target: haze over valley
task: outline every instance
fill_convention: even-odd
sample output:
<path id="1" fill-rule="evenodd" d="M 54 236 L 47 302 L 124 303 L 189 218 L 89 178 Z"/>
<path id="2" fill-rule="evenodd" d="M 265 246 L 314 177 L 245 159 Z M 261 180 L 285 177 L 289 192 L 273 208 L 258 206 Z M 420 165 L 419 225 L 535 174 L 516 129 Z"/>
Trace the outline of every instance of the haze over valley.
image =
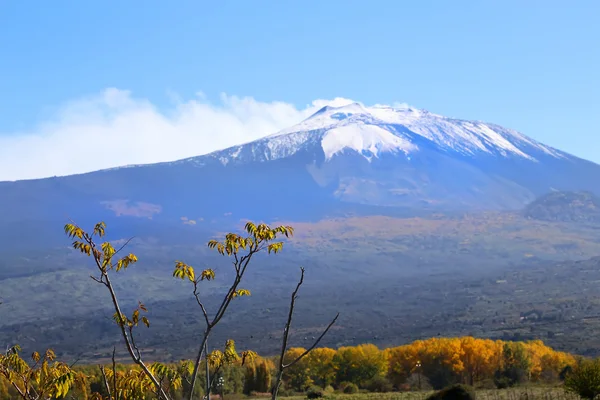
<path id="1" fill-rule="evenodd" d="M 596 340 L 572 325 L 585 319 L 592 330 L 596 325 L 595 295 L 581 288 L 595 280 L 599 217 L 598 180 L 600 166 L 535 141 L 518 132 L 489 123 L 449 119 L 417 108 L 367 107 L 355 102 L 346 106 L 323 108 L 296 125 L 262 139 L 209 154 L 167 163 L 131 166 L 63 177 L 0 183 L 0 206 L 13 211 L 0 217 L 5 229 L 2 244 L 2 332 L 21 343 L 52 345 L 59 351 L 92 359 L 110 350 L 110 307 L 104 310 L 105 323 L 98 326 L 96 313 L 104 293 L 89 282 L 89 266 L 68 248 L 69 242 L 60 236 L 61 224 L 71 219 L 84 226 L 105 220 L 110 238 L 119 242 L 135 236 L 129 247 L 141 259 L 138 269 L 118 283 L 128 305 L 144 300 L 165 325 L 144 336 L 149 346 L 167 357 L 181 358 L 187 350 L 181 343 L 194 343 L 194 311 L 173 313 L 191 300 L 170 277 L 169 268 L 179 259 L 208 266 L 224 264 L 209 251 L 204 244 L 219 232 L 240 230 L 248 219 L 293 225 L 297 233 L 277 260 L 261 259 L 250 279 L 253 295 L 236 320 L 247 320 L 242 327 L 223 325 L 223 332 L 235 331 L 239 344 L 273 353 L 279 342 L 259 340 L 265 327 L 275 337 L 285 310 L 288 287 L 300 266 L 307 267 L 306 311 L 297 324 L 308 332 L 317 332 L 325 316 L 338 309 L 343 315 L 328 345 L 341 346 L 371 341 L 385 346 L 437 335 L 542 338 L 558 348 L 596 355 Z M 544 310 L 545 317 L 532 321 L 520 318 L 533 310 Z M 178 345 L 171 348 L 165 338 L 177 338 Z M 94 350 L 87 345 L 89 335 L 94 336 Z M 578 304 L 576 310 L 566 308 L 573 302 Z"/>

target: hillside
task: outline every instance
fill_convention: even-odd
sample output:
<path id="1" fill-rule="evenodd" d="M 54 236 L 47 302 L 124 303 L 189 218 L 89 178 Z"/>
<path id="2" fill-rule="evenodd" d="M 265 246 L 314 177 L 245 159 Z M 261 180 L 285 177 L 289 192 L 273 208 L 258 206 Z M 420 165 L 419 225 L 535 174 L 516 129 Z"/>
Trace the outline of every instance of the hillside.
<path id="1" fill-rule="evenodd" d="M 461 210 L 518 210 L 536 198 L 552 190 L 565 190 L 599 192 L 600 166 L 544 145 L 513 130 L 482 122 L 458 120 L 411 108 L 371 107 L 353 104 L 339 108 L 326 107 L 299 124 L 262 139 L 206 155 L 168 163 L 131 166 L 79 175 L 27 181 L 0 182 L 0 208 L 12 211 L 0 216 L 0 224 L 32 223 L 39 230 L 70 217 L 82 222 L 92 223 L 96 219 L 139 218 L 172 223 L 185 217 L 196 222 L 249 219 L 315 220 L 349 214 L 373 214 L 429 212 Z"/>
<path id="2" fill-rule="evenodd" d="M 542 221 L 555 221 L 585 223 L 600 223 L 600 198 L 592 193 L 588 192 L 568 192 L 554 191 L 537 199 L 525 208 L 524 213 L 526 217 Z"/>
<path id="3" fill-rule="evenodd" d="M 506 299 L 519 298 L 524 282 L 517 282 L 511 291 L 498 291 L 495 282 L 510 271 L 527 272 L 559 262 L 572 263 L 599 255 L 600 230 L 594 219 L 564 218 L 548 221 L 543 215 L 554 212 L 552 194 L 530 204 L 523 215 L 523 206 L 553 190 L 598 192 L 600 167 L 537 142 L 517 132 L 492 124 L 447 118 L 423 110 L 355 105 L 338 108 L 326 107 L 299 124 L 267 138 L 210 154 L 169 163 L 119 168 L 78 175 L 28 181 L 0 182 L 0 208 L 11 211 L 0 215 L 0 294 L 4 303 L 0 310 L 0 332 L 6 340 L 28 346 L 50 344 L 61 352 L 93 359 L 113 344 L 114 332 L 105 295 L 89 278 L 88 264 L 68 248 L 69 242 L 62 234 L 62 226 L 71 218 L 86 228 L 103 219 L 108 225 L 109 239 L 122 243 L 134 236 L 130 249 L 141 261 L 117 282 L 124 306 L 133 306 L 141 299 L 151 307 L 155 328 L 143 338 L 161 357 L 168 358 L 183 356 L 195 343 L 198 315 L 187 306 L 194 297 L 170 277 L 175 259 L 227 270 L 227 262 L 207 250 L 206 242 L 217 234 L 240 230 L 247 219 L 292 224 L 297 233 L 277 259 L 259 259 L 247 286 L 254 295 L 221 328 L 245 346 L 271 352 L 272 343 L 261 339 L 265 331 L 277 333 L 299 265 L 307 268 L 306 301 L 297 326 L 307 333 L 317 332 L 327 315 L 340 310 L 343 316 L 328 344 L 337 346 L 370 341 L 386 345 L 402 343 L 425 334 L 433 336 L 442 331 L 454 334 L 504 335 L 504 319 L 512 321 L 540 300 L 531 286 L 518 304 L 506 305 Z M 556 296 L 555 288 L 576 292 L 576 302 L 584 295 L 574 283 L 566 289 L 558 271 L 539 280 L 543 290 Z M 572 349 L 576 342 L 554 335 L 552 344 Z M 224 290 L 218 280 L 207 288 L 209 294 Z M 175 349 L 167 344 L 175 338 L 182 345 Z M 596 200 L 585 200 L 583 208 L 589 210 Z M 573 333 L 581 343 L 594 343 L 583 338 Z"/>
<path id="4" fill-rule="evenodd" d="M 280 255 L 257 262 L 246 284 L 253 294 L 230 313 L 217 332 L 216 341 L 232 336 L 241 346 L 269 353 L 276 352 L 277 340 L 264 340 L 265 335 L 275 338 L 285 315 L 289 292 L 301 265 L 306 267 L 307 275 L 296 324 L 300 337 L 312 337 L 333 313 L 340 311 L 342 315 L 336 328 L 323 344 L 329 346 L 340 346 L 368 342 L 389 346 L 437 334 L 459 335 L 472 334 L 485 337 L 541 338 L 560 349 L 585 354 L 595 354 L 598 343 L 589 330 L 599 329 L 593 286 L 600 278 L 595 272 L 597 260 L 577 261 L 598 256 L 599 226 L 530 220 L 516 213 L 489 212 L 457 216 L 445 215 L 406 218 L 383 216 L 360 216 L 322 220 L 316 223 L 285 221 L 296 227 L 296 234 Z M 109 349 L 114 339 L 114 328 L 105 292 L 90 280 L 86 260 L 63 246 L 50 252 L 38 251 L 3 253 L 0 287 L 4 303 L 0 310 L 0 334 L 11 342 L 18 341 L 27 349 L 31 346 L 51 345 L 61 353 L 92 360 Z M 130 250 L 139 256 L 140 262 L 117 280 L 118 290 L 126 307 L 134 307 L 139 299 L 149 305 L 153 326 L 139 339 L 161 359 L 178 359 L 194 349 L 198 328 L 197 310 L 189 288 L 171 277 L 174 260 L 185 260 L 195 265 L 210 265 L 226 280 L 228 268 L 227 261 L 207 250 L 205 243 L 212 236 L 187 221 L 179 221 L 179 236 L 171 238 L 154 236 L 152 232 L 133 241 Z M 523 322 L 519 318 L 532 310 L 544 310 L 544 320 Z M 208 297 L 223 291 L 220 278 L 206 288 Z M 579 323 L 586 318 L 585 330 Z"/>

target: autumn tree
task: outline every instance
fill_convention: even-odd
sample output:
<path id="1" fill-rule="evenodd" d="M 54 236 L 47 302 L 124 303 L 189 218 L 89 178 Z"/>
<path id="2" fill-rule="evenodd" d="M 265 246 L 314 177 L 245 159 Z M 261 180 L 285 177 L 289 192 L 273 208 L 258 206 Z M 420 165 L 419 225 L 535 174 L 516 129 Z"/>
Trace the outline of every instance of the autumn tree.
<path id="1" fill-rule="evenodd" d="M 329 348 L 315 348 L 306 356 L 306 364 L 309 371 L 310 380 L 320 387 L 324 387 L 331 385 L 335 382 L 335 370 L 333 364 L 333 359 L 336 353 L 336 350 Z"/>
<path id="2" fill-rule="evenodd" d="M 498 344 L 491 340 L 476 339 L 472 337 L 464 337 L 461 340 L 462 353 L 461 351 L 461 360 L 463 367 L 463 373 L 466 383 L 472 386 L 477 382 L 483 379 L 483 377 L 492 375 L 495 367 L 494 360 L 499 351 Z"/>
<path id="3" fill-rule="evenodd" d="M 276 241 L 280 236 L 290 237 L 293 233 L 293 228 L 289 226 L 283 226 L 271 227 L 266 224 L 255 224 L 249 221 L 245 226 L 246 235 L 244 236 L 233 233 L 228 233 L 223 241 L 212 240 L 208 242 L 208 247 L 217 251 L 220 255 L 232 258 L 232 262 L 235 276 L 220 305 L 214 313 L 209 314 L 200 295 L 200 281 L 215 279 L 215 272 L 211 269 L 206 269 L 197 274 L 192 266 L 180 261 L 176 262 L 173 276 L 190 282 L 193 288 L 193 293 L 202 315 L 205 327 L 200 346 L 195 359 L 188 398 L 192 400 L 196 383 L 202 355 L 205 351 L 207 340 L 211 332 L 223 317 L 232 301 L 236 298 L 250 295 L 250 291 L 239 286 L 247 272 L 250 262 L 255 255 L 264 251 L 275 254 L 283 249 L 283 241 Z M 206 388 L 210 388 L 211 384 L 207 376 Z M 209 389 L 206 396 L 210 396 Z"/>
<path id="4" fill-rule="evenodd" d="M 286 383 L 286 387 L 289 387 L 297 391 L 305 391 L 313 384 L 313 380 L 311 378 L 308 361 L 308 356 L 291 365 L 286 369 L 284 379 Z M 289 364 L 307 351 L 305 348 L 297 347 L 293 347 L 286 350 L 284 357 L 284 364 Z"/>
<path id="5" fill-rule="evenodd" d="M 14 346 L 4 354 L 0 355 L 0 373 L 12 386 L 23 400 L 43 400 L 64 397 L 73 386 L 85 387 L 86 383 L 85 375 L 78 373 L 72 369 L 72 366 L 56 361 L 54 352 L 50 349 L 41 355 L 35 351 L 31 356 L 32 366 L 20 356 L 20 346 Z"/>
<path id="6" fill-rule="evenodd" d="M 141 368 L 145 377 L 149 379 L 158 398 L 167 400 L 169 397 L 163 388 L 159 378 L 143 360 L 141 352 L 136 341 L 135 329 L 141 323 L 148 327 L 150 326 L 148 318 L 142 314 L 148 311 L 141 301 L 129 317 L 123 312 L 111 279 L 112 274 L 126 270 L 138 261 L 137 256 L 131 253 L 120 257 L 119 253 L 123 250 L 128 241 L 121 248 L 117 249 L 109 242 L 98 243 L 95 241 L 105 236 L 106 224 L 102 222 L 95 225 L 92 233 L 88 233 L 75 224 L 66 224 L 64 230 L 68 237 L 75 239 L 72 243 L 73 248 L 92 258 L 97 271 L 97 275 L 90 275 L 91 279 L 105 287 L 109 293 L 115 311 L 113 318 L 118 326 L 125 346 L 133 362 Z M 110 395 L 111 400 L 117 390 L 117 385 L 114 385 Z"/>
<path id="7" fill-rule="evenodd" d="M 181 261 L 176 262 L 173 277 L 188 280 L 192 285 L 194 295 L 206 325 L 197 356 L 189 369 L 189 377 L 187 398 L 193 399 L 199 370 L 203 353 L 205 358 L 206 384 L 205 389 L 209 398 L 213 382 L 210 378 L 210 365 L 216 366 L 230 361 L 232 354 L 227 353 L 231 347 L 227 345 L 224 353 L 208 353 L 206 343 L 213 328 L 220 322 L 234 298 L 251 295 L 249 291 L 239 287 L 253 256 L 263 251 L 269 253 L 278 253 L 283 247 L 283 242 L 275 240 L 282 235 L 288 237 L 293 234 L 293 229 L 287 225 L 272 228 L 265 224 L 256 225 L 249 221 L 245 227 L 248 236 L 243 236 L 232 233 L 226 234 L 224 241 L 210 240 L 208 246 L 222 255 L 232 257 L 235 277 L 216 312 L 211 315 L 207 310 L 200 296 L 200 282 L 216 279 L 214 270 L 208 268 L 197 274 L 193 267 Z M 129 316 L 124 313 L 118 299 L 111 277 L 115 274 L 126 270 L 138 261 L 137 256 L 131 253 L 123 256 L 119 254 L 131 240 L 126 241 L 118 250 L 109 242 L 96 243 L 105 236 L 106 224 L 100 221 L 89 234 L 74 223 L 64 225 L 65 233 L 74 240 L 72 244 L 73 248 L 92 258 L 97 271 L 91 278 L 105 287 L 109 293 L 115 311 L 114 318 L 128 353 L 132 360 L 141 370 L 139 374 L 127 376 L 129 383 L 137 376 L 136 387 L 148 388 L 160 399 L 167 400 L 171 398 L 166 382 L 177 386 L 181 384 L 181 371 L 171 371 L 161 364 L 148 365 L 142 358 L 142 354 L 136 339 L 136 329 L 141 323 L 149 328 L 150 322 L 144 314 L 148 311 L 141 301 Z M 118 382 L 107 388 L 111 400 L 119 393 Z M 111 385 L 107 372 L 103 371 L 107 385 Z M 239 359 L 251 354 L 245 353 L 240 356 L 236 354 Z M 118 375 L 113 371 L 112 378 Z"/>
<path id="8" fill-rule="evenodd" d="M 374 378 L 386 375 L 388 367 L 386 354 L 372 344 L 364 344 L 352 347 L 340 347 L 333 358 L 332 362 L 336 371 L 337 382 L 351 382 L 356 384 L 360 387 L 365 387 L 368 382 Z"/>

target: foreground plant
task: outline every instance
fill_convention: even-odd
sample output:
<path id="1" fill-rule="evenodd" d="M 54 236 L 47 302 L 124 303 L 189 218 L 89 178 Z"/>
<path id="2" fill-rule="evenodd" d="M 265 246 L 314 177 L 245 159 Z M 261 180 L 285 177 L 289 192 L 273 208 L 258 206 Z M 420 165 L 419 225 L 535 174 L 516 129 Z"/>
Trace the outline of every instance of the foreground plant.
<path id="1" fill-rule="evenodd" d="M 584 399 L 594 399 L 600 395 L 600 359 L 593 360 L 582 360 L 566 375 L 564 384 L 567 391 L 578 395 Z"/>
<path id="2" fill-rule="evenodd" d="M 86 378 L 83 374 L 75 372 L 69 365 L 56 361 L 54 352 L 49 349 L 42 355 L 34 351 L 31 357 L 32 366 L 20 356 L 20 346 L 13 346 L 4 354 L 0 354 L 0 374 L 4 376 L 23 400 L 44 400 L 64 397 L 72 387 L 76 386 L 85 389 L 86 383 Z"/>
<path id="3" fill-rule="evenodd" d="M 119 252 L 130 242 L 128 240 L 120 249 L 116 250 L 110 242 L 96 243 L 96 238 L 102 238 L 105 234 L 106 226 L 104 222 L 96 224 L 91 234 L 86 232 L 75 224 L 68 224 L 63 228 L 68 237 L 75 239 L 72 244 L 73 248 L 92 258 L 97 269 L 97 275 L 90 276 L 93 280 L 102 285 L 109 291 L 115 312 L 114 319 L 119 327 L 122 338 L 128 352 L 133 362 L 140 367 L 147 378 L 151 381 L 153 390 L 159 399 L 169 399 L 159 379 L 142 359 L 141 352 L 136 342 L 134 330 L 141 322 L 149 328 L 150 324 L 148 318 L 140 314 L 148 311 L 141 301 L 129 317 L 122 312 L 114 287 L 110 278 L 110 274 L 126 270 L 131 265 L 137 262 L 137 257 L 131 253 L 122 257 L 118 257 Z M 116 400 L 118 393 L 116 384 L 108 398 Z"/>
<path id="4" fill-rule="evenodd" d="M 319 337 L 315 340 L 311 346 L 296 357 L 286 362 L 285 357 L 288 347 L 289 334 L 292 322 L 296 302 L 299 290 L 303 283 L 305 270 L 301 267 L 301 275 L 296 287 L 291 296 L 291 298 L 288 316 L 283 333 L 281 350 L 278 362 L 276 376 L 272 391 L 272 400 L 276 400 L 277 398 L 285 370 L 292 367 L 299 362 L 311 352 L 320 342 L 337 320 L 339 316 L 338 312 Z"/>
<path id="5" fill-rule="evenodd" d="M 176 374 L 161 364 L 148 365 L 143 361 L 141 352 L 136 341 L 135 330 L 141 323 L 147 327 L 151 325 L 145 314 L 148 310 L 141 301 L 129 317 L 122 311 L 111 278 L 112 274 L 121 272 L 137 262 L 137 256 L 131 253 L 123 256 L 118 256 L 131 239 L 117 250 L 110 242 L 99 243 L 95 241 L 105 236 L 106 226 L 104 222 L 96 224 L 91 234 L 85 231 L 75 224 L 67 224 L 64 228 L 66 234 L 74 240 L 72 244 L 73 248 L 92 258 L 98 274 L 90 276 L 94 281 L 106 287 L 110 295 L 115 312 L 114 319 L 119 327 L 122 338 L 131 359 L 142 370 L 134 374 L 119 376 L 114 366 L 114 353 L 113 355 L 113 371 L 102 370 L 104 380 L 109 400 L 141 398 L 149 391 L 153 393 L 160 399 L 170 400 L 169 390 L 181 387 L 182 379 L 187 381 L 189 388 L 186 398 L 192 400 L 195 392 L 198 374 L 203 354 L 206 362 L 206 397 L 210 399 L 210 389 L 213 383 L 210 378 L 210 365 L 216 368 L 233 360 L 253 357 L 253 353 L 247 352 L 238 355 L 231 340 L 226 344 L 224 352 L 208 353 L 206 343 L 211 332 L 222 319 L 234 298 L 250 295 L 250 291 L 239 286 L 247 272 L 251 259 L 260 252 L 277 253 L 283 248 L 283 242 L 275 240 L 281 236 L 290 237 L 293 233 L 293 228 L 288 226 L 271 227 L 265 224 L 257 225 L 249 221 L 245 226 L 246 236 L 228 233 L 223 241 L 211 240 L 208 244 L 209 248 L 216 250 L 219 254 L 233 258 L 234 278 L 220 305 L 213 314 L 209 314 L 200 296 L 200 285 L 202 281 L 214 280 L 216 276 L 213 269 L 206 269 L 197 274 L 193 267 L 181 261 L 176 262 L 173 276 L 191 282 L 194 296 L 203 316 L 205 327 L 198 352 L 194 362 L 186 364 L 188 368 L 179 369 Z M 187 376 L 181 375 L 187 369 Z"/>
<path id="6" fill-rule="evenodd" d="M 195 360 L 191 378 L 191 386 L 187 399 L 192 400 L 199 370 L 202 354 L 207 354 L 206 345 L 209 336 L 216 325 L 220 322 L 234 298 L 250 295 L 250 291 L 239 287 L 248 269 L 251 259 L 257 254 L 264 251 L 275 254 L 282 250 L 283 242 L 276 240 L 283 235 L 287 238 L 293 235 L 293 228 L 289 226 L 279 226 L 271 228 L 268 224 L 256 224 L 249 222 L 245 225 L 246 237 L 232 233 L 228 233 L 223 241 L 211 240 L 208 244 L 209 248 L 216 250 L 221 255 L 231 257 L 235 273 L 234 278 L 218 309 L 210 316 L 201 298 L 199 285 L 202 280 L 215 280 L 215 271 L 207 268 L 197 275 L 193 267 L 181 261 L 176 262 L 173 276 L 182 279 L 187 279 L 193 286 L 193 293 L 202 314 L 205 325 L 203 337 Z M 209 400 L 211 383 L 208 374 L 209 368 L 207 367 L 206 385 L 207 389 L 207 397 Z"/>

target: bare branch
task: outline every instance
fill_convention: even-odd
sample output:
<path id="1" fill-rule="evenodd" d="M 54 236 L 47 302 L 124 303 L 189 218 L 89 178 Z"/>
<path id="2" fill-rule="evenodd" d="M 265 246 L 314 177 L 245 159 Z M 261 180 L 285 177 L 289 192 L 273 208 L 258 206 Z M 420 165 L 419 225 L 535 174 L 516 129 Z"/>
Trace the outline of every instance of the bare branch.
<path id="1" fill-rule="evenodd" d="M 283 334 L 281 350 L 278 365 L 278 369 L 275 382 L 272 389 L 272 400 L 276 400 L 283 376 L 284 371 L 298 362 L 312 351 L 320 342 L 337 320 L 339 316 L 338 312 L 333 319 L 319 337 L 315 340 L 313 344 L 299 356 L 291 362 L 287 364 L 284 364 L 284 358 L 288 345 L 289 333 L 292 323 L 294 310 L 298 292 L 304 281 L 304 268 L 301 268 L 301 276 L 291 297 L 289 311 Z"/>
<path id="2" fill-rule="evenodd" d="M 129 330 L 132 346 L 135 350 L 136 351 L 137 359 L 140 360 L 141 358 L 141 353 L 135 342 L 134 334 L 133 331 L 133 327 L 135 326 L 131 325 L 133 326 L 129 326 Z"/>
<path id="3" fill-rule="evenodd" d="M 25 400 L 29 400 L 25 393 L 20 389 L 16 383 L 11 381 L 12 386 L 16 389 L 20 396 Z"/>
<path id="4" fill-rule="evenodd" d="M 194 390 L 197 379 L 197 375 L 199 368 L 203 352 L 208 356 L 207 352 L 205 350 L 208 337 L 213 327 L 221 320 L 233 298 L 233 295 L 242 279 L 244 274 L 253 254 L 255 254 L 258 250 L 258 245 L 256 244 L 250 247 L 247 254 L 239 258 L 239 262 L 235 268 L 236 270 L 236 277 L 229 289 L 211 322 L 209 322 L 208 314 L 202 305 L 201 306 L 207 322 L 207 326 L 201 346 L 197 354 L 191 379 L 190 391 L 188 399 L 192 400 Z M 237 260 L 237 253 L 234 254 Z M 197 299 L 200 304 L 201 302 Z"/>
<path id="5" fill-rule="evenodd" d="M 112 359 L 113 379 L 113 388 L 114 392 L 115 400 L 118 400 L 117 381 L 116 361 L 115 358 L 116 347 L 113 347 Z"/>
<path id="6" fill-rule="evenodd" d="M 81 358 L 81 352 L 80 354 L 76 360 L 72 362 L 69 366 L 70 369 L 75 366 L 75 365 Z"/>
<path id="7" fill-rule="evenodd" d="M 135 237 L 131 237 L 117 250 L 115 252 L 113 256 L 117 255 L 120 251 L 124 249 Z"/>
<path id="8" fill-rule="evenodd" d="M 339 316 L 339 312 L 336 315 L 330 323 L 322 333 L 315 341 L 311 347 L 310 347 L 293 361 L 290 363 L 286 365 L 284 365 L 284 368 L 288 368 L 294 365 L 295 364 L 307 355 L 317 346 L 322 339 L 327 333 L 337 320 Z"/>
<path id="9" fill-rule="evenodd" d="M 301 276 L 299 281 L 295 289 L 292 294 L 290 304 L 287 321 L 284 330 L 282 340 L 282 345 L 280 355 L 280 359 L 281 369 L 284 369 L 283 360 L 288 344 L 289 332 L 291 326 L 295 304 L 297 298 L 297 294 L 304 280 L 305 269 L 301 267 Z"/>
<path id="10" fill-rule="evenodd" d="M 109 400 L 113 400 L 113 397 L 111 391 L 106 374 L 104 367 L 105 366 L 100 366 L 100 370 L 103 378 L 103 382 L 105 387 L 108 394 L 108 398 Z"/>
<path id="11" fill-rule="evenodd" d="M 206 322 L 207 326 L 210 325 L 209 317 L 204 305 L 201 301 L 199 295 L 198 286 L 198 282 L 196 279 L 193 283 L 194 287 L 194 289 L 193 293 L 197 302 L 201 309 Z"/>

